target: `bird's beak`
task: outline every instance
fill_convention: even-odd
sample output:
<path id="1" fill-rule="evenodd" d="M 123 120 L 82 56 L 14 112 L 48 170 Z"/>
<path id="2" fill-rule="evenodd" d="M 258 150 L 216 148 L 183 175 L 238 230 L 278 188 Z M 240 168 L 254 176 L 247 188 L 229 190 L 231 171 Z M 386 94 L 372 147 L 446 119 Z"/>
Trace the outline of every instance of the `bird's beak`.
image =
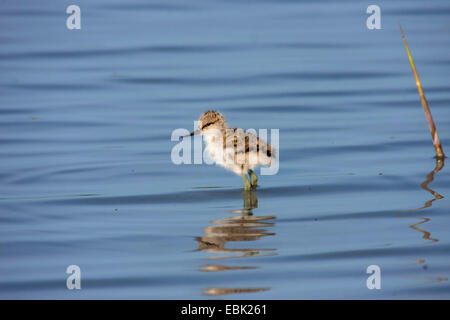
<path id="1" fill-rule="evenodd" d="M 183 138 L 193 136 L 199 134 L 201 134 L 201 130 L 199 129 L 198 129 L 194 131 L 189 134 L 190 135 L 183 136 Z"/>

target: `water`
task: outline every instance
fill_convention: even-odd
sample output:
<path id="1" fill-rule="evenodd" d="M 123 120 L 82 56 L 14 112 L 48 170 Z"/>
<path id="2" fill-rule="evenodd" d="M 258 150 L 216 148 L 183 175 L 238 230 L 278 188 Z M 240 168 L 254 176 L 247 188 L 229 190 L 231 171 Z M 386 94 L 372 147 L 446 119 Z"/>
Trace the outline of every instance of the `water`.
<path id="1" fill-rule="evenodd" d="M 449 276 L 450 254 L 450 186 L 449 165 L 436 164 L 433 148 L 397 23 L 403 26 L 446 152 L 450 154 L 450 59 L 450 8 L 447 1 L 377 1 L 382 11 L 382 30 L 366 29 L 366 1 L 288 1 L 159 1 L 76 1 L 82 12 L 82 30 L 67 30 L 65 9 L 72 1 L 3 1 L 0 5 L 0 115 L 0 298 L 122 298 L 269 299 L 334 298 L 450 298 Z M 260 188 L 254 193 L 242 194 L 242 179 L 218 167 L 206 165 L 174 165 L 170 159 L 172 131 L 177 128 L 192 130 L 193 120 L 210 107 L 222 111 L 231 125 L 247 128 L 280 128 L 280 172 L 274 176 L 260 176 Z M 81 267 L 82 290 L 66 289 L 66 269 L 70 264 Z M 367 290 L 368 265 L 380 266 L 382 290 Z"/>

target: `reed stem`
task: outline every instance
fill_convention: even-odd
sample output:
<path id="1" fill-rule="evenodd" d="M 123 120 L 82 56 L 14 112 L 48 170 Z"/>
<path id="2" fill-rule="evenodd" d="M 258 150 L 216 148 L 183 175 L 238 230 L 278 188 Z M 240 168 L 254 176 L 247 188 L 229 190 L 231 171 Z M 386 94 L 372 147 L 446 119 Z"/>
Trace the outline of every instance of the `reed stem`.
<path id="1" fill-rule="evenodd" d="M 436 151 L 436 159 L 444 159 L 445 157 L 439 138 L 435 124 L 433 120 L 432 115 L 425 96 L 421 83 L 410 52 L 408 47 L 404 33 L 402 28 L 400 25 L 400 29 L 404 43 L 415 79 L 417 88 L 419 93 L 423 109 L 425 113 L 426 118 L 432 137 L 434 146 Z"/>

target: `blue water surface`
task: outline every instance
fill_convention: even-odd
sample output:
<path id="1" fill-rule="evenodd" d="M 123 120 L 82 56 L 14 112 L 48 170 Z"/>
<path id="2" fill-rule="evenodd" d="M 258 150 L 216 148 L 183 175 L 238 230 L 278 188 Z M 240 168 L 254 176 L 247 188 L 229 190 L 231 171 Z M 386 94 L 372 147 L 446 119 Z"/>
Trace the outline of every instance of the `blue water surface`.
<path id="1" fill-rule="evenodd" d="M 449 274 L 450 258 L 450 165 L 435 160 L 432 142 L 398 26 L 402 24 L 445 150 L 450 154 L 450 7 L 448 1 L 376 1 L 381 9 L 381 30 L 366 29 L 368 1 L 305 1 L 283 0 L 246 1 L 116 0 L 76 1 L 81 9 L 81 30 L 68 30 L 66 8 L 74 2 L 49 0 L 30 1 L 0 0 L 0 207 L 0 299 L 214 299 L 343 299 L 450 298 Z M 176 165 L 171 161 L 172 131 L 178 128 L 193 129 L 193 121 L 208 108 L 221 111 L 233 127 L 279 129 L 280 172 L 260 177 L 258 191 L 243 194 L 241 178 L 214 165 Z M 81 290 L 67 290 L 67 266 L 76 264 L 81 270 Z M 366 268 L 372 264 L 381 268 L 381 290 L 368 290 Z"/>

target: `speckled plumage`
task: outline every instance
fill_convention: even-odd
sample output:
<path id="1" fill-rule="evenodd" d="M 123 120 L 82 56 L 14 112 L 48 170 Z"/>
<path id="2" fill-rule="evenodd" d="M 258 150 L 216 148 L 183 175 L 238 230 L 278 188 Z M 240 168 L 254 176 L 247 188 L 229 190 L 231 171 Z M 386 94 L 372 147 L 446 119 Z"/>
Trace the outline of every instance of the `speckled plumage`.
<path id="1" fill-rule="evenodd" d="M 206 145 L 206 149 L 213 160 L 219 165 L 241 176 L 248 174 L 254 175 L 252 169 L 262 165 L 266 166 L 270 166 L 274 158 L 272 146 L 252 132 L 247 132 L 240 128 L 230 128 L 227 123 L 223 115 L 219 112 L 211 110 L 205 112 L 200 116 L 198 129 L 192 134 L 202 134 Z M 257 179 L 255 174 L 255 181 L 255 188 Z"/>

